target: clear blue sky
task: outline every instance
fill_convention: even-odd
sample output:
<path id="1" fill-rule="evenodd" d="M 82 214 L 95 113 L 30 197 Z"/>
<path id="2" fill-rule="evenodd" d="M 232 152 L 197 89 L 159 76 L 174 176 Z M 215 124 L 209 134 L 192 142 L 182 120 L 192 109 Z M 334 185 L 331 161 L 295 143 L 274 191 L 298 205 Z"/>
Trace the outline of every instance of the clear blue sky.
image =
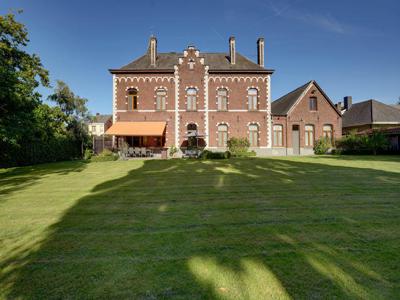
<path id="1" fill-rule="evenodd" d="M 228 51 L 228 37 L 233 34 L 236 38 L 237 51 L 256 61 L 256 39 L 261 36 L 266 40 L 266 67 L 276 69 L 272 79 L 272 95 L 275 99 L 311 79 L 316 79 L 334 102 L 346 95 L 352 95 L 355 102 L 372 98 L 388 103 L 394 103 L 400 95 L 400 0 L 364 1 L 359 0 L 313 1 L 302 0 L 228 1 L 100 1 L 69 0 L 61 1 L 1 0 L 0 13 L 4 14 L 10 9 L 23 9 L 24 13 L 17 18 L 28 27 L 31 41 L 28 51 L 39 54 L 45 67 L 49 70 L 52 83 L 57 79 L 64 80 L 77 94 L 90 100 L 89 107 L 92 112 L 110 113 L 112 109 L 112 81 L 108 69 L 117 68 L 131 61 L 144 53 L 147 47 L 149 35 L 154 34 L 158 39 L 159 52 L 181 51 L 192 42 L 200 51 L 223 52 Z M 47 95 L 49 91 L 41 89 L 42 94 Z"/>

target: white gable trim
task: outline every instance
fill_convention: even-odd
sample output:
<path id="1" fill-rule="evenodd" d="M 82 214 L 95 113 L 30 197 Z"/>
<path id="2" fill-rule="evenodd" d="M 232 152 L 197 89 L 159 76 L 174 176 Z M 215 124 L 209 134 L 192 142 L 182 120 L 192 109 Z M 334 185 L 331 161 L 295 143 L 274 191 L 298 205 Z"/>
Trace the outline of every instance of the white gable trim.
<path id="1" fill-rule="evenodd" d="M 291 113 L 293 110 L 304 97 L 307 93 L 313 84 L 315 82 L 311 81 L 307 87 L 303 92 L 298 98 L 294 104 L 289 110 L 286 115 L 292 114 Z"/>

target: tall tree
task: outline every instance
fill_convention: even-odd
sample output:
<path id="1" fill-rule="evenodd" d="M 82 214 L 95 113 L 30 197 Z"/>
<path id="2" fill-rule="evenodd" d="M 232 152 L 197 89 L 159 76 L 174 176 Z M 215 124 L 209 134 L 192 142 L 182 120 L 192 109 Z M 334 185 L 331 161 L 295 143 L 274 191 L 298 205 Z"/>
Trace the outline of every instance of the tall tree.
<path id="1" fill-rule="evenodd" d="M 41 84 L 46 87 L 49 87 L 48 71 L 43 67 L 38 55 L 26 53 L 25 48 L 29 42 L 27 29 L 24 25 L 16 21 L 14 15 L 10 13 L 0 17 L 0 141 L 3 145 L 12 144 L 17 145 L 24 139 L 30 135 L 27 129 L 32 128 L 32 124 L 35 120 L 33 111 L 41 102 L 41 96 L 35 89 Z"/>
<path id="2" fill-rule="evenodd" d="M 55 88 L 54 93 L 49 96 L 48 99 L 54 101 L 56 104 L 65 115 L 66 117 L 67 129 L 72 136 L 81 143 L 81 151 L 83 155 L 85 145 L 87 145 L 89 141 L 87 130 L 87 126 L 85 126 L 85 122 L 89 120 L 90 118 L 86 105 L 88 101 L 86 98 L 83 98 L 76 95 L 73 92 L 65 82 L 58 80 Z"/>

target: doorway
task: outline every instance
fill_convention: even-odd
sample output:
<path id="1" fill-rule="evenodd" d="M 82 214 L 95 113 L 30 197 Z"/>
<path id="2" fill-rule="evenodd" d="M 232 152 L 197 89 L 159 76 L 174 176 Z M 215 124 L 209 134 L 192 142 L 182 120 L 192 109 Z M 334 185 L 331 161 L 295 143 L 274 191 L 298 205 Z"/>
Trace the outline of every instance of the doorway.
<path id="1" fill-rule="evenodd" d="M 292 141 L 293 155 L 300 155 L 300 138 L 299 125 L 293 125 L 292 128 Z"/>

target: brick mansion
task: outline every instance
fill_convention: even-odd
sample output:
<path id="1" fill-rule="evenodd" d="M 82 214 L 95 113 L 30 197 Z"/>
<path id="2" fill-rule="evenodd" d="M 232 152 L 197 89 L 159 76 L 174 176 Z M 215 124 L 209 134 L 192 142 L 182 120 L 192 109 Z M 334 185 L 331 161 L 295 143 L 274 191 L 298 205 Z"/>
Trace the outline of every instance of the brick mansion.
<path id="1" fill-rule="evenodd" d="M 229 38 L 229 50 L 225 53 L 214 53 L 202 52 L 194 46 L 190 45 L 182 52 L 158 53 L 157 48 L 157 39 L 151 36 L 147 53 L 119 69 L 111 69 L 113 80 L 113 124 L 106 134 L 113 136 L 113 143 L 116 148 L 124 142 L 133 147 L 167 148 L 174 146 L 183 151 L 190 146 L 192 136 L 196 138 L 197 146 L 216 151 L 226 150 L 227 140 L 232 137 L 247 137 L 250 143 L 250 149 L 255 151 L 258 155 L 291 155 L 312 153 L 314 141 L 323 136 L 332 138 L 341 136 L 341 114 L 321 88 L 315 81 L 311 81 L 273 102 L 271 98 L 271 80 L 274 70 L 266 67 L 264 38 L 259 38 L 256 45 L 257 53 L 257 62 L 253 62 L 236 51 L 236 42 L 234 37 Z"/>

